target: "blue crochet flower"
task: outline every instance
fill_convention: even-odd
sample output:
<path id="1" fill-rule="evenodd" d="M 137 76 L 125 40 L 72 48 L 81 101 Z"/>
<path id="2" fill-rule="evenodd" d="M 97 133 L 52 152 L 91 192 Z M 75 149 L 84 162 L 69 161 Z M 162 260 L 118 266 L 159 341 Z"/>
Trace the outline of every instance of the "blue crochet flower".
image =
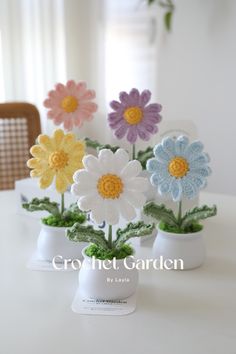
<path id="1" fill-rule="evenodd" d="M 198 194 L 199 190 L 205 187 L 207 183 L 207 178 L 210 174 L 211 170 L 208 164 L 210 160 L 208 154 L 204 153 L 203 150 L 204 146 L 200 141 L 196 141 L 189 144 L 189 139 L 185 136 L 180 136 L 176 139 L 169 137 L 163 139 L 161 143 L 156 145 L 153 150 L 155 157 L 147 161 L 147 169 L 152 175 L 150 179 L 152 185 L 157 187 L 160 195 L 170 194 L 174 201 L 179 201 L 185 197 L 189 199 L 193 198 Z"/>

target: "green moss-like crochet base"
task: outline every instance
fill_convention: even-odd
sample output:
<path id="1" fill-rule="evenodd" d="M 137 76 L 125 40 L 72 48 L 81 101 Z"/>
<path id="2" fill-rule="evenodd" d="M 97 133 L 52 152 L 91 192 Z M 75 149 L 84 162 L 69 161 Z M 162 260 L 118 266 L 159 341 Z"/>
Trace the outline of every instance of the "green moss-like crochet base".
<path id="1" fill-rule="evenodd" d="M 71 214 L 70 217 L 66 218 L 62 218 L 61 215 L 55 215 L 57 216 L 51 215 L 47 217 L 43 218 L 42 219 L 42 223 L 49 226 L 60 227 L 71 227 L 77 222 L 82 224 L 86 220 L 86 216 L 83 214 L 73 213 L 75 214 Z"/>
<path id="2" fill-rule="evenodd" d="M 123 259 L 133 254 L 133 249 L 130 245 L 126 244 L 124 244 L 118 249 L 105 250 L 97 245 L 93 244 L 92 244 L 86 249 L 85 253 L 87 256 L 92 257 L 94 256 L 97 259 L 104 260 L 109 259 L 107 260 L 111 260 L 114 258 L 119 259 Z"/>
<path id="3" fill-rule="evenodd" d="M 203 225 L 202 225 L 198 223 L 193 223 L 190 225 L 184 228 L 180 228 L 175 226 L 171 226 L 163 222 L 160 222 L 159 225 L 159 229 L 167 232 L 174 233 L 184 234 L 191 233 L 195 233 L 200 231 L 203 229 Z"/>

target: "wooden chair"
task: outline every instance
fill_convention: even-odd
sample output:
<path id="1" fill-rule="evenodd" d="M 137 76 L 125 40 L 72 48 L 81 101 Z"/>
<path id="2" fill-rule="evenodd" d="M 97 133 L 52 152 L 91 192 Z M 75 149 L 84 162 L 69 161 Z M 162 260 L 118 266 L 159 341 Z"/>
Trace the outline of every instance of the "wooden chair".
<path id="1" fill-rule="evenodd" d="M 33 105 L 28 103 L 17 103 L 4 103 L 0 104 L 0 190 L 14 189 L 15 181 L 29 176 L 29 170 L 25 163 L 30 157 L 29 148 L 35 144 L 36 137 L 41 133 L 40 118 L 37 108 Z"/>

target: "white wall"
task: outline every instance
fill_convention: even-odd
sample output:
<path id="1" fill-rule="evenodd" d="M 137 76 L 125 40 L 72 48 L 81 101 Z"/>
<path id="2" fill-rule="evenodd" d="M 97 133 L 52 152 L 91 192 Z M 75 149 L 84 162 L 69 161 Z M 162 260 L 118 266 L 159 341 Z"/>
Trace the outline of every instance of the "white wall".
<path id="1" fill-rule="evenodd" d="M 96 102 L 99 106 L 98 112 L 95 114 L 95 118 L 91 123 L 84 124 L 82 128 L 74 130 L 80 138 L 87 136 L 101 141 L 104 134 L 103 130 L 101 126 L 106 124 L 106 118 L 104 114 L 105 107 L 104 102 L 105 98 L 104 89 L 104 47 L 103 8 L 103 2 L 100 0 L 64 0 L 65 22 L 66 64 L 67 80 L 72 79 L 76 81 L 85 81 L 90 89 L 96 90 Z"/>
<path id="2" fill-rule="evenodd" d="M 209 180 L 208 190 L 220 193 L 236 194 L 236 80 L 236 1 L 232 0 L 176 0 L 176 11 L 174 15 L 173 30 L 170 34 L 165 32 L 159 17 L 158 54 L 159 72 L 158 76 L 159 98 L 164 107 L 163 114 L 164 119 L 192 119 L 197 126 L 200 138 L 205 144 L 205 149 L 212 157 L 211 165 L 213 173 Z"/>

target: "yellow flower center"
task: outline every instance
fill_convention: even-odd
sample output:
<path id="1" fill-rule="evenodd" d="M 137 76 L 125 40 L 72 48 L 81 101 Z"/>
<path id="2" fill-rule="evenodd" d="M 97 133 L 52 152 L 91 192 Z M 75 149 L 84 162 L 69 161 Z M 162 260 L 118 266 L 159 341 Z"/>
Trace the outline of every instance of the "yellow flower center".
<path id="1" fill-rule="evenodd" d="M 73 96 L 66 96 L 66 98 L 65 96 L 61 102 L 61 108 L 63 108 L 65 112 L 69 113 L 73 112 L 77 109 L 78 105 L 78 99 Z"/>
<path id="2" fill-rule="evenodd" d="M 59 150 L 61 151 L 56 151 L 50 154 L 48 162 L 49 162 L 49 165 L 51 168 L 60 169 L 64 168 L 68 163 L 69 158 L 67 153 L 63 152 L 65 151 Z"/>
<path id="3" fill-rule="evenodd" d="M 141 109 L 139 107 L 135 106 L 134 107 L 130 107 L 126 109 L 123 115 L 124 119 L 126 120 L 128 124 L 133 125 L 138 124 L 143 118 L 143 113 Z"/>
<path id="4" fill-rule="evenodd" d="M 108 199 L 112 199 L 119 198 L 120 195 L 123 191 L 123 183 L 120 177 L 117 176 L 112 174 L 106 174 L 99 178 L 97 185 L 97 189 L 99 193 L 103 198 Z"/>
<path id="5" fill-rule="evenodd" d="M 182 157 L 177 157 L 179 156 L 175 157 L 170 161 L 168 168 L 169 173 L 173 176 L 177 178 L 181 178 L 185 176 L 189 170 L 189 165 L 186 159 Z"/>

